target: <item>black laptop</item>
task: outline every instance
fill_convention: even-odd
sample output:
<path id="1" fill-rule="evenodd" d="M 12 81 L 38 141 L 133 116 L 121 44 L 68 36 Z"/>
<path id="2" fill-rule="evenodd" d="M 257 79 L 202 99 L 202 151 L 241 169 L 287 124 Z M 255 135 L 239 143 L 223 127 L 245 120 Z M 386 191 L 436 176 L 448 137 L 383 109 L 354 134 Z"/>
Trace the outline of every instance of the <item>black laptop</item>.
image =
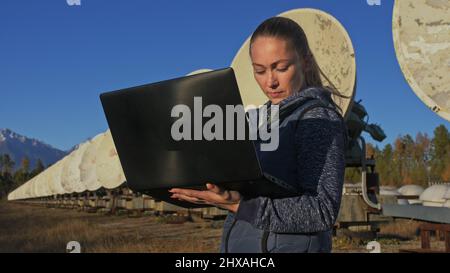
<path id="1" fill-rule="evenodd" d="M 263 172 L 259 164 L 253 141 L 249 139 L 249 121 L 244 117 L 246 131 L 244 140 L 237 138 L 238 121 L 234 122 L 234 140 L 219 139 L 207 140 L 202 136 L 199 140 L 198 129 L 195 133 L 195 128 L 203 127 L 213 116 L 205 117 L 199 114 L 199 98 L 203 109 L 210 105 L 218 106 L 224 110 L 222 118 L 226 122 L 226 106 L 243 105 L 233 69 L 227 68 L 218 70 L 101 94 L 100 97 L 107 120 L 129 188 L 134 191 L 149 195 L 156 199 L 184 207 L 206 207 L 206 205 L 198 205 L 170 198 L 169 188 L 205 189 L 206 182 L 211 182 L 230 190 L 235 190 L 247 197 L 266 196 L 275 198 L 293 196 L 297 194 L 296 190 L 282 181 Z M 182 117 L 191 121 L 190 138 L 179 139 L 179 135 L 174 138 L 174 123 L 180 122 L 181 114 L 173 109 L 191 110 L 191 117 Z M 177 132 L 189 133 L 189 128 L 177 127 Z M 232 128 L 223 127 L 223 135 Z M 180 115 L 174 115 L 174 111 Z"/>

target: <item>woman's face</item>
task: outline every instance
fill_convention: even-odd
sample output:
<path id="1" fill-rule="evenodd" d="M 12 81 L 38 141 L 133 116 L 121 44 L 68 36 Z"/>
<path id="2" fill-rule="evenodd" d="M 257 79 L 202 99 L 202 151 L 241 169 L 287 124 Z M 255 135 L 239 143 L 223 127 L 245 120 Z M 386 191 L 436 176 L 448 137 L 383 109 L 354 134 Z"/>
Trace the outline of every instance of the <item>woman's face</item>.
<path id="1" fill-rule="evenodd" d="M 284 99 L 296 92 L 302 87 L 304 80 L 301 61 L 293 48 L 290 47 L 287 41 L 278 38 L 262 36 L 255 39 L 252 44 L 250 53 L 254 72 L 254 76 L 259 85 L 268 98 L 273 104 L 277 104 Z"/>

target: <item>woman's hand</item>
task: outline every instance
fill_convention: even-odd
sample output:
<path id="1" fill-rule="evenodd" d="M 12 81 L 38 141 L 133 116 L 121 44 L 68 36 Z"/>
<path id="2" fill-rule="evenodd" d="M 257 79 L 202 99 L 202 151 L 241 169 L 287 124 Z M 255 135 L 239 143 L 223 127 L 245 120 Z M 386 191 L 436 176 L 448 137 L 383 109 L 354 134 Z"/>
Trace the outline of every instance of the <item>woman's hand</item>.
<path id="1" fill-rule="evenodd" d="M 231 191 L 225 190 L 214 184 L 208 183 L 206 184 L 207 190 L 201 191 L 197 190 L 174 188 L 168 191 L 172 193 L 171 198 L 182 200 L 197 204 L 206 204 L 211 205 L 228 210 L 235 213 L 237 212 L 241 198 L 240 192 L 235 191 Z"/>

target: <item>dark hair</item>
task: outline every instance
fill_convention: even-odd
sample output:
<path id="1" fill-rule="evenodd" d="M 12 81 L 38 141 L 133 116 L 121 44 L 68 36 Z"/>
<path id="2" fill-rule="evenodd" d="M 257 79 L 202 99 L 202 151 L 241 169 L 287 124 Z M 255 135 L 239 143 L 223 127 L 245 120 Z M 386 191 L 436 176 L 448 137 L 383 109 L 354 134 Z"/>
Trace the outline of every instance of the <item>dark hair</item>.
<path id="1" fill-rule="evenodd" d="M 309 46 L 306 34 L 299 24 L 292 20 L 284 17 L 272 17 L 260 24 L 253 33 L 250 40 L 250 55 L 251 53 L 251 48 L 254 41 L 259 37 L 275 37 L 287 41 L 296 52 L 299 58 L 304 60 L 307 67 L 303 70 L 305 81 L 303 87 L 321 87 L 326 89 L 334 95 L 341 97 L 348 98 L 340 93 L 334 85 L 322 71 L 317 63 L 315 58 Z M 330 86 L 324 86 L 320 76 L 323 76 L 328 82 Z"/>

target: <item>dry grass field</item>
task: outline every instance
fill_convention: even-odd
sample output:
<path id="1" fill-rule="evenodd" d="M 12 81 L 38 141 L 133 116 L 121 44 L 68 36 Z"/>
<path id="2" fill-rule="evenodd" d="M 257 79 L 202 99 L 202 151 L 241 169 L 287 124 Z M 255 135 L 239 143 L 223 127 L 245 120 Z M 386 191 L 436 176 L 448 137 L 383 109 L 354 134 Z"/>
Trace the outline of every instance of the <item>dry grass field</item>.
<path id="1" fill-rule="evenodd" d="M 69 241 L 78 241 L 81 245 L 81 252 L 218 252 L 221 234 L 221 223 L 214 221 L 200 220 L 175 224 L 166 223 L 169 218 L 153 216 L 146 216 L 131 218 L 125 215 L 121 216 L 108 216 L 95 213 L 90 213 L 73 210 L 38 207 L 0 202 L 0 252 L 66 252 L 66 246 Z"/>
<path id="2" fill-rule="evenodd" d="M 170 217 L 147 215 L 136 217 L 109 215 L 105 215 L 74 210 L 39 207 L 0 201 L 0 252 L 66 252 L 66 246 L 69 241 L 78 241 L 81 245 L 81 252 L 168 252 L 213 253 L 218 252 L 222 230 L 223 220 L 207 220 L 196 217 L 191 221 L 171 221 Z M 380 243 L 382 252 L 397 252 L 402 248 L 419 248 L 418 227 L 420 223 L 409 220 L 398 220 L 381 226 L 376 241 Z M 366 248 L 367 243 L 372 240 L 364 237 L 339 236 L 333 238 L 333 252 L 369 252 Z M 432 246 L 443 247 L 443 242 L 436 241 L 433 237 Z"/>

